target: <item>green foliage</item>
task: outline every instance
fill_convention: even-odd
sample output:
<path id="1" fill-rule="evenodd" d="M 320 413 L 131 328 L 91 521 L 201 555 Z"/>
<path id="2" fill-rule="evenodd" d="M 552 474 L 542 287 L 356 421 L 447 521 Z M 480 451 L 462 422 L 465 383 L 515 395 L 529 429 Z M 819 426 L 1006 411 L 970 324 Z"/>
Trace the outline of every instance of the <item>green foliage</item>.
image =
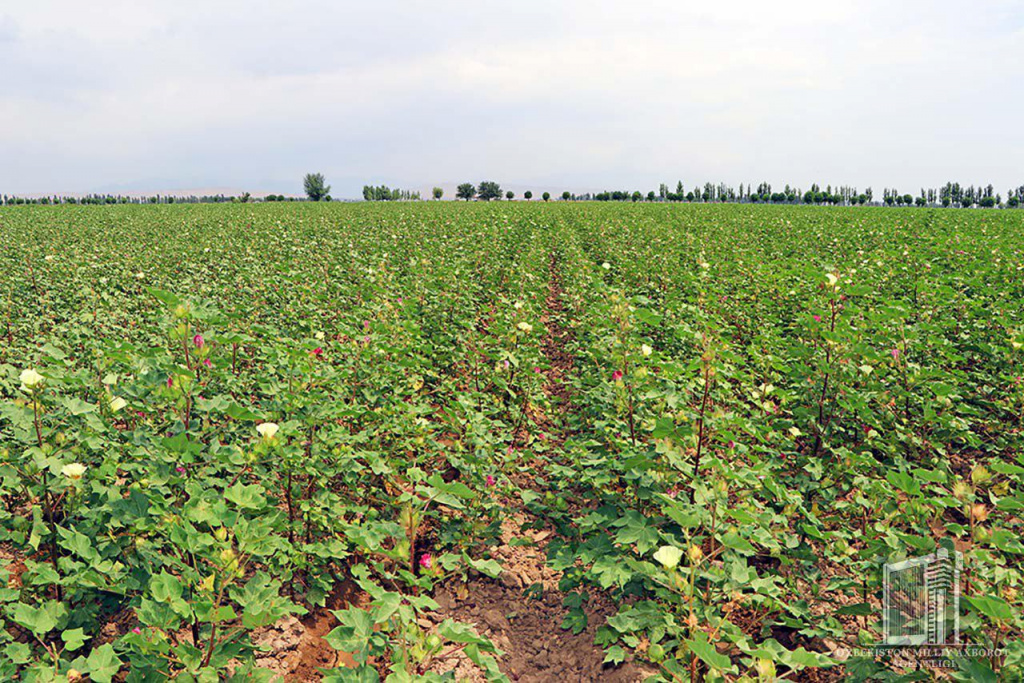
<path id="1" fill-rule="evenodd" d="M 481 181 L 476 192 L 478 198 L 484 201 L 488 201 L 494 199 L 500 199 L 502 195 L 502 191 L 499 184 L 493 181 Z"/>
<path id="2" fill-rule="evenodd" d="M 326 184 L 325 176 L 320 173 L 309 173 L 305 175 L 303 183 L 305 193 L 311 201 L 316 201 L 329 200 L 330 186 Z"/>
<path id="3" fill-rule="evenodd" d="M 642 659 L 660 680 L 725 677 L 798 678 L 802 669 L 828 667 L 849 678 L 906 675 L 884 660 L 833 657 L 828 643 L 852 648 L 878 641 L 881 564 L 954 544 L 965 553 L 962 640 L 1007 650 L 1003 662 L 961 657 L 956 676 L 1014 678 L 1021 664 L 1024 457 L 1022 451 L 1024 316 L 1020 303 L 1022 213 L 661 203 L 269 204 L 0 207 L 0 537 L 6 557 L 0 570 L 0 678 L 65 680 L 72 669 L 94 680 L 197 680 L 270 675 L 258 671 L 254 630 L 331 606 L 339 623 L 327 642 L 357 659 L 358 668 L 331 670 L 325 680 L 378 680 L 371 659 L 396 680 L 440 680 L 429 669 L 457 648 L 493 680 L 501 680 L 496 646 L 466 624 L 429 619 L 436 584 L 501 573 L 497 536 L 513 495 L 559 533 L 549 542 L 549 563 L 562 573 L 565 629 L 585 629 L 584 595 L 603 591 L 618 607 L 596 633 L 609 664 Z M 571 404 L 558 403 L 545 389 L 547 329 L 562 324 Z M 556 313 L 544 309 L 554 271 L 566 306 Z M 336 606 L 330 597 L 354 584 L 364 601 Z M 531 419 L 543 412 L 552 422 L 541 430 Z"/>

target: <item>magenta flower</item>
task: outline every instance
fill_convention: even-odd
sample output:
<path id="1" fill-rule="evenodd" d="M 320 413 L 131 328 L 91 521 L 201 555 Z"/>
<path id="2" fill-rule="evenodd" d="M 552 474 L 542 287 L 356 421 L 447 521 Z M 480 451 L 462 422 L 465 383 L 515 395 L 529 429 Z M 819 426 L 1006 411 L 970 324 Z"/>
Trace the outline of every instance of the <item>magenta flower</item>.
<path id="1" fill-rule="evenodd" d="M 140 628 L 139 627 L 135 627 L 131 629 L 131 632 L 134 634 L 141 634 L 142 632 Z"/>
<path id="2" fill-rule="evenodd" d="M 503 361 L 503 365 L 505 369 L 508 369 L 510 365 L 510 363 L 507 359 Z"/>
<path id="3" fill-rule="evenodd" d="M 612 379 L 613 381 L 617 381 L 621 380 L 623 376 L 623 372 L 620 370 L 615 370 L 612 374 Z"/>
<path id="4" fill-rule="evenodd" d="M 432 555 L 429 553 L 424 553 L 419 560 L 419 565 L 425 569 L 431 569 L 432 565 Z"/>
<path id="5" fill-rule="evenodd" d="M 364 335 L 363 340 L 365 344 L 369 344 L 370 342 L 370 336 L 368 335 Z"/>
<path id="6" fill-rule="evenodd" d="M 323 351 L 322 347 L 316 347 L 312 352 L 312 353 L 317 359 L 322 358 L 323 352 Z"/>
<path id="7" fill-rule="evenodd" d="M 167 387 L 169 388 L 173 387 L 173 376 L 169 376 L 167 380 Z"/>
<path id="8" fill-rule="evenodd" d="M 899 349 L 897 348 L 892 348 L 890 352 L 891 355 L 894 360 L 898 360 L 900 353 Z"/>
<path id="9" fill-rule="evenodd" d="M 495 484 L 495 478 L 491 475 L 490 474 L 486 476 L 486 486 L 489 487 L 493 487 Z"/>
<path id="10" fill-rule="evenodd" d="M 212 361 L 208 358 L 203 360 L 203 365 L 208 368 L 212 367 Z"/>
<path id="11" fill-rule="evenodd" d="M 363 326 L 364 330 L 368 330 L 370 326 L 370 321 L 366 320 L 363 321 Z"/>
<path id="12" fill-rule="evenodd" d="M 532 371 L 536 374 L 540 374 L 541 373 L 541 369 L 539 366 L 535 366 Z"/>
<path id="13" fill-rule="evenodd" d="M 195 347 L 199 349 L 203 348 L 205 344 L 205 340 L 201 334 L 196 334 L 193 338 L 193 343 Z"/>
<path id="14" fill-rule="evenodd" d="M 186 469 L 180 465 L 175 467 L 176 472 L 180 474 L 184 474 L 186 471 Z"/>

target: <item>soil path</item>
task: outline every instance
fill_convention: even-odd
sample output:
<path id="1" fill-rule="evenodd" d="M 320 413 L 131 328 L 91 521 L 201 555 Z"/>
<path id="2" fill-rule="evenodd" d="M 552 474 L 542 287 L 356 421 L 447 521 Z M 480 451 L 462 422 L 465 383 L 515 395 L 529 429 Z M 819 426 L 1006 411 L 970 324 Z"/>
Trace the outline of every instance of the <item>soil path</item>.
<path id="1" fill-rule="evenodd" d="M 502 525 L 502 542 L 495 552 L 504 568 L 498 580 L 478 576 L 465 585 L 452 584 L 438 588 L 434 597 L 442 608 L 439 618 L 452 618 L 475 625 L 478 630 L 488 635 L 505 654 L 499 660 L 500 669 L 512 680 L 526 683 L 604 681 L 615 683 L 633 683 L 649 676 L 630 663 L 616 668 L 603 665 L 604 653 L 594 642 L 596 631 L 617 609 L 608 597 L 590 591 L 590 599 L 583 605 L 588 625 L 578 634 L 560 627 L 569 609 L 562 604 L 565 596 L 558 588 L 560 573 L 547 566 L 546 547 L 556 532 L 545 520 L 528 513 L 517 495 L 505 501 L 511 512 Z M 551 414 L 564 416 L 573 409 L 569 380 L 573 372 L 573 358 L 570 352 L 571 331 L 563 325 L 564 303 L 557 256 L 552 255 L 549 264 L 549 280 L 544 313 L 540 319 L 547 331 L 540 344 L 546 361 L 544 392 L 549 397 Z M 556 454 L 566 440 L 566 422 L 539 411 L 531 411 L 532 429 L 546 434 Z M 457 681 L 485 682 L 484 674 L 462 655 L 435 664 L 435 672 L 454 670 Z M 527 469 L 513 479 L 520 488 L 540 488 L 536 482 L 544 477 L 541 462 L 523 462 Z M 514 437 L 513 447 L 523 444 L 528 427 L 522 427 Z"/>

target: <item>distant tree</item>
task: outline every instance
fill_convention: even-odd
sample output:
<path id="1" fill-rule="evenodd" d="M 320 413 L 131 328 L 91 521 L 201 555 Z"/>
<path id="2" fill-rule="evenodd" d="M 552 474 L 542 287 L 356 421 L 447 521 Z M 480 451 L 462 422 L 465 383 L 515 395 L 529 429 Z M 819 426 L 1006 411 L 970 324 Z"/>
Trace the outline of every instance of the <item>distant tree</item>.
<path id="1" fill-rule="evenodd" d="M 456 195 L 458 199 L 463 199 L 467 201 L 473 199 L 476 194 L 476 187 L 471 183 L 463 183 L 458 186 Z"/>
<path id="2" fill-rule="evenodd" d="M 655 201 L 656 197 L 655 192 L 652 190 L 648 192 L 647 197 L 647 202 L 651 202 Z"/>
<path id="3" fill-rule="evenodd" d="M 501 199 L 502 193 L 499 183 L 492 181 L 481 181 L 477 189 L 477 195 L 479 199 L 486 201 L 493 199 Z"/>
<path id="4" fill-rule="evenodd" d="M 992 196 L 986 196 L 981 199 L 978 203 L 979 206 L 983 208 L 993 208 L 996 204 L 996 198 Z"/>
<path id="5" fill-rule="evenodd" d="M 322 173 L 307 173 L 304 179 L 304 190 L 310 200 L 313 201 L 329 200 L 330 186 L 326 184 L 325 178 Z"/>
<path id="6" fill-rule="evenodd" d="M 532 191 L 528 190 L 524 193 L 524 198 L 527 200 L 531 200 L 533 196 L 533 195 Z"/>
<path id="7" fill-rule="evenodd" d="M 249 203 L 251 200 L 251 195 L 249 192 L 245 192 L 237 199 L 241 203 Z"/>
<path id="8" fill-rule="evenodd" d="M 506 199 L 511 200 L 513 199 L 515 195 L 513 191 L 510 190 L 506 192 Z"/>
<path id="9" fill-rule="evenodd" d="M 1011 208 L 1016 208 L 1019 206 L 1020 202 L 1019 198 L 1015 196 L 1008 198 L 1007 205 Z"/>
<path id="10" fill-rule="evenodd" d="M 563 201 L 568 201 L 571 197 L 571 193 L 568 191 L 563 191 L 562 195 L 561 197 Z"/>
<path id="11" fill-rule="evenodd" d="M 444 192 L 441 187 L 434 187 L 432 191 L 433 197 L 436 200 L 440 200 L 443 196 Z"/>
<path id="12" fill-rule="evenodd" d="M 927 202 L 926 198 L 923 196 L 919 196 L 914 200 L 916 205 L 916 206 L 921 207 L 925 206 Z"/>
<path id="13" fill-rule="evenodd" d="M 551 196 L 549 192 L 545 191 L 542 195 L 542 199 L 546 202 L 549 201 Z"/>

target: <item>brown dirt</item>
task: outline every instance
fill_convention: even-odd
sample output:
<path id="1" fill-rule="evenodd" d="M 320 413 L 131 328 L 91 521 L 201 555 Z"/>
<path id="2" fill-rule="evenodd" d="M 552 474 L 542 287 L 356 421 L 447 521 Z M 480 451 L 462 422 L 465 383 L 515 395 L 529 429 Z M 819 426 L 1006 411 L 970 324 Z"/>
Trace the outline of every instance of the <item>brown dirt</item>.
<path id="1" fill-rule="evenodd" d="M 605 594 L 591 594 L 583 606 L 588 625 L 578 634 L 560 627 L 569 609 L 563 605 L 564 593 L 557 589 L 560 575 L 546 564 L 546 546 L 555 533 L 551 527 L 525 530 L 537 522 L 515 497 L 504 501 L 513 511 L 503 522 L 501 542 L 494 552 L 504 569 L 497 580 L 478 576 L 465 583 L 450 583 L 438 589 L 434 597 L 442 608 L 435 619 L 452 618 L 472 625 L 489 637 L 504 654 L 498 658 L 499 668 L 512 680 L 526 683 L 603 681 L 626 683 L 640 682 L 652 674 L 629 662 L 617 667 L 603 664 L 604 652 L 594 643 L 596 631 L 617 608 Z M 571 410 L 571 394 L 566 380 L 572 374 L 573 360 L 568 348 L 571 333 L 561 326 L 559 318 L 564 306 L 556 259 L 550 261 L 550 277 L 545 312 L 540 318 L 547 331 L 540 344 L 547 361 L 544 391 L 551 404 L 551 413 L 564 414 Z M 461 651 L 431 666 L 437 672 L 455 671 L 456 680 L 480 683 L 487 678 Z M 556 452 L 566 437 L 548 414 L 532 409 L 529 416 L 535 427 L 549 435 Z M 522 472 L 515 482 L 525 487 L 537 478 Z M 522 442 L 524 430 L 514 435 L 514 447 Z"/>
<path id="2" fill-rule="evenodd" d="M 502 544 L 496 551 L 504 570 L 498 580 L 482 577 L 471 580 L 468 584 L 449 584 L 437 590 L 435 598 L 442 608 L 440 617 L 451 618 L 474 625 L 478 631 L 489 637 L 504 654 L 499 660 L 499 667 L 511 680 L 532 683 L 551 681 L 609 681 L 613 683 L 632 683 L 641 681 L 649 674 L 628 663 L 620 667 L 603 665 L 604 652 L 594 644 L 597 628 L 616 611 L 615 605 L 604 595 L 592 596 L 584 605 L 588 626 L 578 634 L 560 627 L 568 609 L 562 605 L 564 595 L 557 587 L 560 574 L 546 565 L 544 547 L 552 535 L 549 530 L 520 532 L 526 516 L 520 512 L 503 524 Z M 458 679 L 478 683 L 487 679 L 460 653 L 433 667 L 438 673 L 454 669 Z M 529 539 L 533 545 L 511 545 L 512 539 Z"/>
<path id="3" fill-rule="evenodd" d="M 318 669 L 327 669 L 339 666 L 355 666 L 351 656 L 333 649 L 323 638 L 339 624 L 331 611 L 341 609 L 349 605 L 362 605 L 366 598 L 353 583 L 347 582 L 337 586 L 328 598 L 326 606 L 317 608 L 301 618 L 289 616 L 270 626 L 258 629 L 252 635 L 253 643 L 268 651 L 257 655 L 256 661 L 258 666 L 272 671 L 288 682 L 319 681 L 322 677 Z"/>

